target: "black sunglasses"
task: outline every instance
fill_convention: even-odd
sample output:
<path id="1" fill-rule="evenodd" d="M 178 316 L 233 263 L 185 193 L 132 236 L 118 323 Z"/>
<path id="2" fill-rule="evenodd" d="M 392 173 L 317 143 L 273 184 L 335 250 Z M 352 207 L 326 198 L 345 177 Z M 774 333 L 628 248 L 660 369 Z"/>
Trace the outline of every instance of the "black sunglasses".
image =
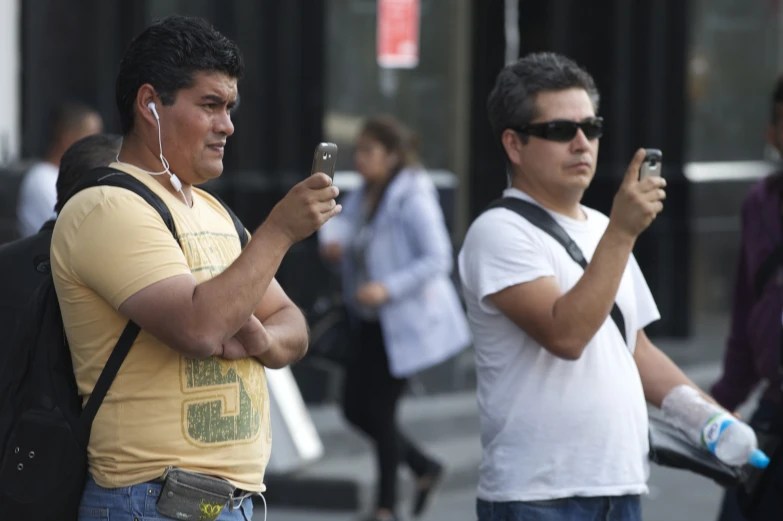
<path id="1" fill-rule="evenodd" d="M 521 134 L 533 136 L 552 141 L 561 142 L 568 142 L 574 139 L 577 134 L 578 129 L 581 129 L 587 139 L 591 140 L 599 138 L 602 136 L 603 117 L 595 117 L 586 119 L 580 122 L 568 120 L 554 120 L 546 122 L 536 123 L 530 124 L 513 129 Z"/>

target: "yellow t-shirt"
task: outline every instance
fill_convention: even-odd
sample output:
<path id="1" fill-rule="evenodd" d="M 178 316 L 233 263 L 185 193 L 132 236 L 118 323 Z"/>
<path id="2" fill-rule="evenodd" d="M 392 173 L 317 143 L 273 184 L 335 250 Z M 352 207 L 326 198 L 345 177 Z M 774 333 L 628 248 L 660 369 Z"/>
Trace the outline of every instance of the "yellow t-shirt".
<path id="1" fill-rule="evenodd" d="M 95 417 L 88 449 L 89 470 L 100 487 L 115 488 L 142 483 L 160 477 L 169 465 L 226 478 L 240 488 L 251 491 L 264 491 L 263 478 L 271 447 L 269 397 L 264 366 L 254 358 L 231 362 L 218 357 L 201 360 L 184 357 L 142 330 Z M 219 274 L 239 256 L 241 248 L 233 223 L 222 205 L 203 191 L 193 189 L 193 205 L 190 209 L 143 170 L 118 162 L 110 166 L 133 175 L 156 193 L 170 209 L 178 233 L 177 243 L 157 212 L 136 194 L 118 187 L 93 187 L 76 194 L 64 207 L 55 225 L 51 250 L 52 271 L 79 390 L 85 404 L 128 319 L 116 311 L 129 296 L 154 283 L 176 275 L 191 273 L 201 283 Z"/>

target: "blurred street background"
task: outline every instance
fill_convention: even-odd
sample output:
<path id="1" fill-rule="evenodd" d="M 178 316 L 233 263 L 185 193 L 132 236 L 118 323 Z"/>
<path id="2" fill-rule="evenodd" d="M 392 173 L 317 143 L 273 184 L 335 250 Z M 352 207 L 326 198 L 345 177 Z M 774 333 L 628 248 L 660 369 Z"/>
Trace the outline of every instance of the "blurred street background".
<path id="1" fill-rule="evenodd" d="M 201 15 L 240 45 L 248 70 L 240 84 L 241 106 L 234 117 L 236 132 L 226 146 L 225 173 L 211 184 L 252 231 L 288 189 L 309 174 L 314 144 L 329 140 L 340 146 L 336 184 L 347 193 L 359 183 L 351 162 L 353 138 L 364 116 L 380 112 L 391 112 L 420 133 L 422 158 L 440 190 L 441 202 L 456 252 L 470 223 L 506 185 L 501 154 L 493 141 L 486 115 L 486 100 L 497 73 L 506 63 L 532 51 L 549 50 L 567 54 L 593 74 L 602 97 L 600 114 L 606 119 L 597 174 L 584 203 L 607 213 L 628 161 L 637 147 L 661 148 L 668 195 L 665 210 L 638 242 L 634 252 L 663 316 L 647 333 L 705 389 L 717 378 L 726 339 L 732 280 L 739 240 L 739 207 L 750 185 L 776 168 L 777 156 L 764 142 L 773 81 L 783 70 L 783 5 L 777 0 L 418 0 L 413 11 L 400 19 L 381 19 L 381 0 L 0 0 L 0 243 L 16 238 L 16 197 L 23 174 L 45 151 L 48 118 L 55 105 L 73 99 L 97 109 L 108 133 L 120 131 L 113 93 L 119 60 L 130 39 L 153 20 L 171 13 Z M 336 405 L 342 374 L 339 367 L 310 356 L 291 369 L 323 448 L 323 456 L 289 472 L 268 472 L 269 520 L 355 520 L 370 507 L 376 474 L 369 444 L 346 426 Z M 448 477 L 425 521 L 475 519 L 475 492 L 480 454 L 472 351 L 416 376 L 403 402 L 401 425 L 449 465 Z M 698 476 L 653 467 L 644 509 L 646 521 L 713 521 L 719 509 L 720 487 Z M 318 257 L 315 237 L 293 247 L 276 276 L 288 294 L 306 311 L 335 290 L 330 274 Z M 378 28 L 416 35 L 416 48 L 396 65 L 380 52 Z M 408 501 L 412 484 L 402 473 L 400 492 Z M 264 519 L 260 501 L 254 519 Z"/>

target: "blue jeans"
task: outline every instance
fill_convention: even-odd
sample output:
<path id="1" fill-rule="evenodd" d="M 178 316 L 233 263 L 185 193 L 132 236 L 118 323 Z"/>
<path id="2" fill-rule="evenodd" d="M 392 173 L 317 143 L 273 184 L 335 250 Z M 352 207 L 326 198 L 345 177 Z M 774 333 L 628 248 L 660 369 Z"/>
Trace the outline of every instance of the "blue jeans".
<path id="1" fill-rule="evenodd" d="M 574 497 L 543 501 L 521 502 L 490 502 L 478 499 L 477 504 L 478 521 L 641 521 L 641 509 L 640 498 L 637 494 L 630 496 L 606 497 Z"/>
<path id="2" fill-rule="evenodd" d="M 171 518 L 164 517 L 156 511 L 156 504 L 162 487 L 162 483 L 147 483 L 126 487 L 111 489 L 100 487 L 89 475 L 80 505 L 78 521 L 167 521 Z M 215 521 L 252 521 L 253 511 L 252 499 L 248 498 L 242 502 L 241 507 L 229 512 L 227 507 Z"/>

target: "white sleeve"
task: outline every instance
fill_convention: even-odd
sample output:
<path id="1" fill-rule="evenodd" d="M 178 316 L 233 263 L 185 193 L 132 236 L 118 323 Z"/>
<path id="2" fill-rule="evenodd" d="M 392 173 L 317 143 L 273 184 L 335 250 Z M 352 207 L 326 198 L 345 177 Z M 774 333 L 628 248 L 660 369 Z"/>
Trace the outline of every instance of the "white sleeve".
<path id="1" fill-rule="evenodd" d="M 637 318 L 636 322 L 638 331 L 644 328 L 649 324 L 658 320 L 661 318 L 659 311 L 653 297 L 635 257 L 631 254 L 629 265 L 633 282 L 634 293 L 636 301 Z"/>
<path id="2" fill-rule="evenodd" d="M 506 288 L 538 279 L 555 275 L 553 267 L 545 255 L 545 250 L 540 238 L 530 224 L 520 216 L 506 209 L 494 209 L 479 217 L 468 232 L 460 255 L 459 264 L 462 285 L 477 297 L 482 308 L 489 313 L 497 311 L 486 298 Z"/>
<path id="3" fill-rule="evenodd" d="M 344 248 L 349 243 L 354 230 L 352 224 L 348 218 L 341 215 L 337 215 L 322 225 L 317 234 L 318 241 L 320 245 L 335 243 L 339 244 Z"/>
<path id="4" fill-rule="evenodd" d="M 46 177 L 37 171 L 31 171 L 23 180 L 20 190 L 18 208 L 19 233 L 25 237 L 37 233 L 43 224 L 54 217 L 54 207 L 56 203 L 57 196 L 55 184 L 47 182 Z"/>
<path id="5" fill-rule="evenodd" d="M 342 212 L 323 224 L 317 234 L 319 245 L 334 243 L 340 244 L 344 248 L 348 246 L 352 240 L 356 232 L 356 214 L 361 204 L 360 193 L 357 189 L 346 195 L 342 203 Z"/>

